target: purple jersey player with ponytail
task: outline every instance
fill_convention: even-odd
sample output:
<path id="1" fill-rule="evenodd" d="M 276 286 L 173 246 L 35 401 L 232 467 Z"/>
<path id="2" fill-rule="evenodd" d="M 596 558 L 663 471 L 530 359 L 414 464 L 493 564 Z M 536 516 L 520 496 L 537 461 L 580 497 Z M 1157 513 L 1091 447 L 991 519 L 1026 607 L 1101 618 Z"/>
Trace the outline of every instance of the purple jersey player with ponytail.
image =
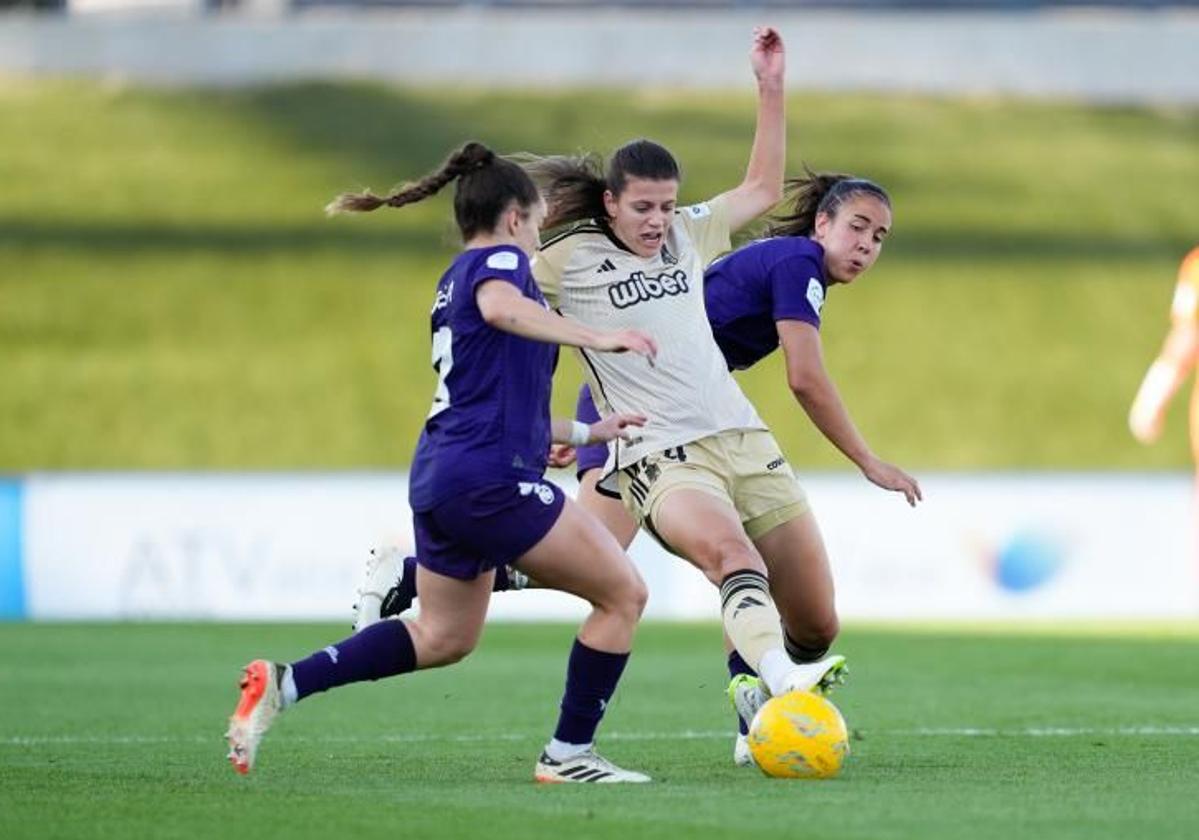
<path id="1" fill-rule="evenodd" d="M 590 426 L 549 418 L 551 376 L 559 343 L 604 352 L 634 352 L 652 361 L 657 349 L 653 340 L 637 330 L 601 332 L 550 312 L 530 273 L 529 257 L 536 249 L 545 206 L 524 169 L 471 142 L 450 156 L 439 171 L 389 196 L 342 195 L 329 211 L 365 211 L 417 202 L 456 180 L 454 211 L 466 247 L 438 282 L 431 314 L 433 365 L 439 376 L 431 410 L 417 446 L 410 483 L 422 608 L 419 618 L 374 623 L 349 638 L 287 665 L 259 659 L 245 667 L 240 698 L 227 732 L 231 762 L 241 774 L 251 770 L 260 742 L 276 713 L 313 694 L 350 683 L 383 678 L 458 662 L 474 649 L 483 626 L 496 569 L 513 564 L 545 585 L 578 595 L 592 604 L 571 651 L 558 726 L 535 765 L 534 778 L 541 782 L 646 782 L 647 776 L 615 766 L 593 751 L 594 734 L 628 660 L 632 637 L 646 599 L 645 583 L 609 531 L 543 476 L 550 442 L 605 442 L 646 421 L 642 416 L 614 414 Z"/>

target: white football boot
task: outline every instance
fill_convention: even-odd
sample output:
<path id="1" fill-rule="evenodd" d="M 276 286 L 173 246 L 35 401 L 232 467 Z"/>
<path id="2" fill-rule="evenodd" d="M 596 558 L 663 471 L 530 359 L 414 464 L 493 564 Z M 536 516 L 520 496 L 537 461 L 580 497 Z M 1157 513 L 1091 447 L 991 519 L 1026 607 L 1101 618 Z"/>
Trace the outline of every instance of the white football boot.
<path id="1" fill-rule="evenodd" d="M 239 685 L 241 692 L 238 704 L 230 719 L 226 736 L 229 746 L 228 759 L 239 774 L 248 774 L 253 767 L 258 747 L 263 737 L 282 707 L 280 683 L 283 666 L 264 660 L 255 660 L 245 667 Z"/>
<path id="2" fill-rule="evenodd" d="M 403 572 L 405 555 L 397 546 L 382 546 L 371 550 L 365 566 L 362 582 L 357 591 L 357 600 L 354 606 L 354 618 L 353 629 L 356 633 L 380 620 L 384 600 L 396 584 Z"/>
<path id="3" fill-rule="evenodd" d="M 796 664 L 784 680 L 783 693 L 794 691 L 808 691 L 823 695 L 830 693 L 834 688 L 844 683 L 848 672 L 845 657 L 841 655 L 833 655 L 811 663 Z"/>
<path id="4" fill-rule="evenodd" d="M 742 767 L 747 767 L 756 766 L 756 763 L 750 750 L 748 740 L 748 736 L 738 732 L 734 745 L 733 758 L 735 766 Z"/>
<path id="5" fill-rule="evenodd" d="M 757 713 L 770 697 L 765 685 L 759 677 L 746 674 L 738 674 L 732 678 L 728 688 L 728 697 L 739 717 L 750 725 Z"/>
<path id="6" fill-rule="evenodd" d="M 641 783 L 650 782 L 651 778 L 644 774 L 620 768 L 597 754 L 593 748 L 579 755 L 560 762 L 551 758 L 543 751 L 535 767 L 534 780 L 539 783 Z"/>
<path id="7" fill-rule="evenodd" d="M 747 725 L 751 724 L 758 711 L 769 699 L 769 695 L 759 677 L 746 674 L 738 674 L 732 678 L 728 688 L 728 696 L 737 714 Z M 749 749 L 747 736 L 738 732 L 734 745 L 733 757 L 735 766 L 754 766 L 755 762 Z"/>

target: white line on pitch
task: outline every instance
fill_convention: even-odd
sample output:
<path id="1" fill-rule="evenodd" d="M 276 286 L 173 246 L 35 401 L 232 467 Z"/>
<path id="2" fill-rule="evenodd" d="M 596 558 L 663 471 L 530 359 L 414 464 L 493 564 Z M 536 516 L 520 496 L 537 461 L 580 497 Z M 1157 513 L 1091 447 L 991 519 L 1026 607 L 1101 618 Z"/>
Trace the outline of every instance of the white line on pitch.
<path id="1" fill-rule="evenodd" d="M 1045 727 L 1008 728 L 961 727 L 957 728 L 868 729 L 861 733 L 867 737 L 1081 737 L 1199 736 L 1199 726 L 1066 727 Z M 310 743 L 491 743 L 539 741 L 545 734 L 510 733 L 446 736 L 414 733 L 408 734 L 382 733 L 376 736 L 353 735 L 341 736 L 304 736 L 280 734 L 274 741 Z M 0 735 L 0 746 L 76 745 L 141 745 L 183 743 L 210 743 L 221 740 L 219 735 L 207 736 L 113 735 Z M 731 737 L 731 730 L 683 730 L 672 732 L 602 732 L 602 740 L 643 741 L 670 741 L 723 739 Z"/>

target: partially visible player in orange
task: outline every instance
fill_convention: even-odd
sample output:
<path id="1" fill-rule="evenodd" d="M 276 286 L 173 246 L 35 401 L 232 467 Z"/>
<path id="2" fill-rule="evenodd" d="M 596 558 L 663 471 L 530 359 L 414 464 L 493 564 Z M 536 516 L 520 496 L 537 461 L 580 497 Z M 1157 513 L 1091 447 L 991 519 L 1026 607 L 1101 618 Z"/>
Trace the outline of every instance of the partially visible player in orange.
<path id="1" fill-rule="evenodd" d="M 1183 260 L 1171 307 L 1171 326 L 1160 352 L 1146 373 L 1130 410 L 1129 425 L 1133 436 L 1143 444 L 1155 443 L 1162 431 L 1166 410 L 1172 398 L 1194 369 L 1199 358 L 1199 247 L 1195 247 Z M 1190 406 L 1190 440 L 1195 463 L 1199 468 L 1199 387 L 1192 391 Z"/>

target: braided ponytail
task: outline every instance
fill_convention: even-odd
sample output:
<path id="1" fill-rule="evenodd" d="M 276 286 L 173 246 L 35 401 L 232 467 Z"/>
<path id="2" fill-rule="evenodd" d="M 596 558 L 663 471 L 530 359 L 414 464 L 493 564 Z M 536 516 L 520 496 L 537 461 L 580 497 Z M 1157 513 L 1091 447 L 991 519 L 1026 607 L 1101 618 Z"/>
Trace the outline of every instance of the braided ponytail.
<path id="1" fill-rule="evenodd" d="M 408 183 L 386 196 L 379 196 L 370 192 L 341 194 L 326 206 L 325 213 L 330 216 L 345 212 L 370 212 L 384 205 L 397 208 L 420 201 L 435 194 L 456 178 L 490 164 L 495 158 L 494 153 L 484 145 L 471 141 L 451 154 L 437 171 L 413 183 Z"/>
<path id="2" fill-rule="evenodd" d="M 469 239 L 480 231 L 492 229 L 504 209 L 514 200 L 523 208 L 532 207 L 539 199 L 536 189 L 529 178 L 519 166 L 498 156 L 482 143 L 471 141 L 449 155 L 440 168 L 416 182 L 406 184 L 386 196 L 378 196 L 369 191 L 341 194 L 325 207 L 326 215 L 334 215 L 344 212 L 369 212 L 384 206 L 399 208 L 425 199 L 436 194 L 452 181 L 457 181 L 454 204 L 456 218 L 464 239 Z"/>

